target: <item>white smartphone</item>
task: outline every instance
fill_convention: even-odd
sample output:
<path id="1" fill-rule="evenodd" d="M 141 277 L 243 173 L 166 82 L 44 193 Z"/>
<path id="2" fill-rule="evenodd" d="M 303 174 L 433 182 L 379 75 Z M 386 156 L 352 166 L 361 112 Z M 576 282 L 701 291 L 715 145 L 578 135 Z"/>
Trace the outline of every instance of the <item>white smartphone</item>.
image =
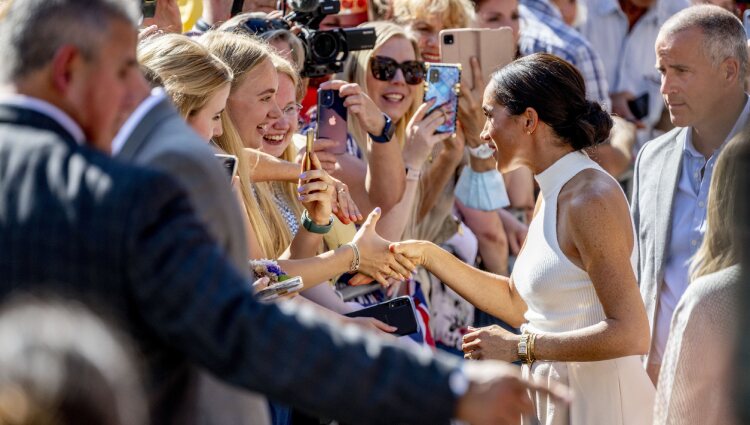
<path id="1" fill-rule="evenodd" d="M 299 292 L 304 286 L 301 276 L 295 276 L 284 281 L 272 284 L 256 293 L 257 298 L 262 301 L 270 301 L 285 295 L 296 292 Z"/>
<path id="2" fill-rule="evenodd" d="M 216 158 L 220 160 L 228 175 L 231 182 L 237 174 L 238 164 L 238 160 L 237 156 L 233 155 L 223 154 L 215 154 Z"/>

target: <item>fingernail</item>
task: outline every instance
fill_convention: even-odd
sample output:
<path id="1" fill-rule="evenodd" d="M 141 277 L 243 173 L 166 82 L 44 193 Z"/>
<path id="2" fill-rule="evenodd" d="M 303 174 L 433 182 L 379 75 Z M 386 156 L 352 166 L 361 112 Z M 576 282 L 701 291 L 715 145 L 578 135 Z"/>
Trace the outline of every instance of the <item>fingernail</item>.
<path id="1" fill-rule="evenodd" d="M 302 187 L 298 187 L 298 192 L 303 192 L 303 188 Z"/>
<path id="2" fill-rule="evenodd" d="M 381 213 L 381 209 L 380 207 L 376 207 L 375 210 L 376 213 L 379 214 Z"/>
<path id="3" fill-rule="evenodd" d="M 298 200 L 303 201 L 305 200 L 305 196 L 300 196 L 299 195 Z"/>
<path id="4" fill-rule="evenodd" d="M 305 174 L 307 173 L 303 173 L 299 175 L 300 180 L 301 179 L 305 179 L 307 175 Z"/>

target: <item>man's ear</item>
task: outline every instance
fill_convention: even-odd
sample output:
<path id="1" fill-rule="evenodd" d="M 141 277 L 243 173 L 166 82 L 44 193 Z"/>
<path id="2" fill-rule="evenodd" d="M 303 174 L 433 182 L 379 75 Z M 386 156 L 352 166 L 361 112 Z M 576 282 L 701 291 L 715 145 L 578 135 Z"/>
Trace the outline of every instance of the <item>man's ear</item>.
<path id="1" fill-rule="evenodd" d="M 739 80 L 739 76 L 740 66 L 739 62 L 736 58 L 728 57 L 721 63 L 720 68 L 721 74 L 727 83 L 731 83 Z M 744 84 L 744 81 L 740 83 Z"/>
<path id="2" fill-rule="evenodd" d="M 73 82 L 73 78 L 76 72 L 80 70 L 84 60 L 80 51 L 77 47 L 70 45 L 64 45 L 58 49 L 53 58 L 52 63 L 52 80 L 54 89 L 64 95 L 69 91 Z"/>

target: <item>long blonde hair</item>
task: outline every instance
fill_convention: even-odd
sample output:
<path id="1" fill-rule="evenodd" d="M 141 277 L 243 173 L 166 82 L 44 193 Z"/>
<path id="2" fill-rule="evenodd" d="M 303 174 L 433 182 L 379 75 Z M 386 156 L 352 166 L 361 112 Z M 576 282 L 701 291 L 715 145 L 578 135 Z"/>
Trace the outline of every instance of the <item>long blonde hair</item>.
<path id="1" fill-rule="evenodd" d="M 750 127 L 745 127 L 742 132 L 735 136 L 722 150 L 715 164 L 709 191 L 706 224 L 707 228 L 701 245 L 692 260 L 690 270 L 691 280 L 723 269 L 739 263 L 741 258 L 740 253 L 741 236 L 737 229 L 740 219 L 737 208 L 737 197 L 739 190 L 740 160 L 743 151 L 747 151 L 750 146 Z"/>
<path id="2" fill-rule="evenodd" d="M 280 244 L 278 236 L 283 234 L 287 226 L 283 219 L 280 215 L 266 213 L 270 211 L 274 211 L 276 207 L 272 197 L 264 191 L 255 191 L 250 177 L 257 164 L 248 164 L 246 160 L 245 149 L 241 138 L 230 119 L 225 119 L 224 134 L 214 139 L 218 146 L 229 153 L 235 155 L 239 158 L 239 171 L 243 200 L 252 229 L 258 241 L 264 257 L 278 257 Z M 267 60 L 273 60 L 275 53 L 267 44 L 253 37 L 219 31 L 209 31 L 200 37 L 200 42 L 227 64 L 234 73 L 235 77 L 230 90 L 230 95 L 243 83 L 247 73 Z M 224 114 L 229 117 L 229 104 Z M 286 249 L 287 244 L 281 252 Z"/>
<path id="3" fill-rule="evenodd" d="M 362 24 L 360 27 L 375 28 L 377 37 L 374 49 L 355 51 L 351 52 L 342 72 L 340 78 L 360 85 L 364 92 L 368 94 L 367 79 L 367 74 L 370 70 L 370 60 L 376 51 L 393 38 L 400 37 L 409 41 L 414 49 L 415 56 L 419 61 L 420 54 L 417 41 L 400 26 L 391 22 L 381 21 Z M 417 84 L 414 91 L 414 98 L 405 116 L 401 118 L 398 122 L 394 122 L 395 128 L 394 136 L 402 148 L 405 142 L 406 126 L 422 102 L 423 92 L 423 84 Z M 348 129 L 366 159 L 368 134 L 357 120 L 349 119 L 348 124 Z"/>
<path id="4" fill-rule="evenodd" d="M 200 111 L 215 93 L 233 81 L 233 72 L 223 61 L 211 53 L 199 43 L 183 35 L 171 34 L 150 38 L 139 46 L 137 54 L 139 63 L 146 77 L 152 85 L 162 86 L 181 115 L 186 118 Z"/>
<path id="5" fill-rule="evenodd" d="M 297 184 L 293 182 L 279 181 L 271 181 L 267 182 L 258 182 L 254 183 L 257 193 L 262 195 L 265 199 L 273 199 L 275 195 L 275 191 L 279 191 L 287 205 L 291 208 L 294 213 L 296 218 L 300 218 L 304 207 L 298 199 Z M 295 100 L 300 101 L 303 94 L 299 91 L 300 83 L 300 77 L 292 64 L 282 57 L 276 55 L 272 58 L 275 68 L 280 75 L 286 75 L 291 79 L 295 89 Z M 274 241 L 275 256 L 281 255 L 291 243 L 293 236 L 288 226 L 285 225 L 283 229 L 277 234 L 277 237 Z M 290 162 L 295 162 L 296 150 L 294 143 L 290 143 L 287 147 L 280 157 L 280 158 Z M 264 215 L 271 216 L 276 216 L 280 221 L 286 223 L 281 213 L 275 204 L 270 206 L 268 210 L 263 209 Z"/>

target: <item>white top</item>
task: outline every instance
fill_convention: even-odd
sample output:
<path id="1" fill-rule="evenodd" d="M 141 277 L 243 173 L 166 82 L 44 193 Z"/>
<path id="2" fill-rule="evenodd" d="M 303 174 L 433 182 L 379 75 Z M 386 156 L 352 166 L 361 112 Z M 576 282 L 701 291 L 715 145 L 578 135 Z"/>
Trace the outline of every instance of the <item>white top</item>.
<path id="1" fill-rule="evenodd" d="M 20 94 L 5 94 L 0 96 L 0 104 L 32 110 L 42 114 L 51 118 L 66 130 L 74 139 L 78 143 L 82 145 L 85 141 L 85 136 L 83 131 L 79 125 L 68 115 L 63 111 L 50 103 L 37 98 Z"/>
<path id="2" fill-rule="evenodd" d="M 588 273 L 571 262 L 562 251 L 558 243 L 557 226 L 557 198 L 562 187 L 573 177 L 586 169 L 595 169 L 610 176 L 583 152 L 572 152 L 563 157 L 540 174 L 535 177 L 540 187 L 542 200 L 540 209 L 530 225 L 525 245 L 514 266 L 513 277 L 516 288 L 528 307 L 525 317 L 528 323 L 526 327 L 533 332 L 553 333 L 577 330 L 600 322 L 606 319 L 603 309 Z M 635 271 L 637 254 L 634 246 L 630 258 L 630 263 Z"/>

